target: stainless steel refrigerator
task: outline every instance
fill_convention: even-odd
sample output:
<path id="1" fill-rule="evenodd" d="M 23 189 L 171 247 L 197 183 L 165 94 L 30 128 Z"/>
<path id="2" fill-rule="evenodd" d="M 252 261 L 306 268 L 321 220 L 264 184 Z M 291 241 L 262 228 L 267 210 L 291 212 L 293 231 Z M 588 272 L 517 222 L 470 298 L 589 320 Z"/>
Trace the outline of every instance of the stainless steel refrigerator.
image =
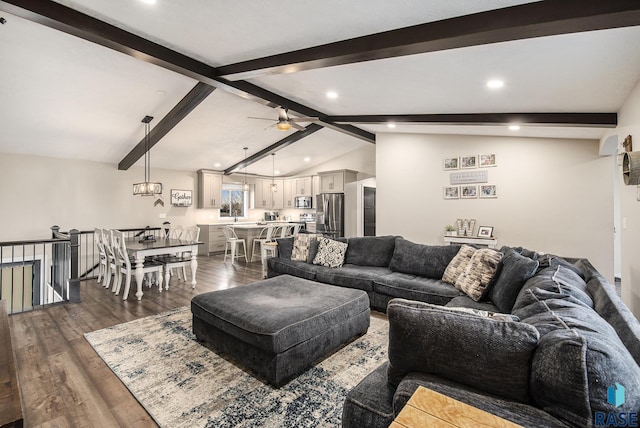
<path id="1" fill-rule="evenodd" d="M 325 193 L 317 195 L 316 204 L 316 232 L 335 238 L 344 236 L 344 193 Z"/>

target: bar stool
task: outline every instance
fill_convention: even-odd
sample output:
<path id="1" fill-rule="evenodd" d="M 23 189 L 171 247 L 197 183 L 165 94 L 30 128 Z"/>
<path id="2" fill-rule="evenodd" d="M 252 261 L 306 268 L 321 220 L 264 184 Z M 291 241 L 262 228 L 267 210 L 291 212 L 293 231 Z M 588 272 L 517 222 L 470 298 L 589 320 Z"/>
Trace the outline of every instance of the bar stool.
<path id="1" fill-rule="evenodd" d="M 233 227 L 227 226 L 223 228 L 223 230 L 226 239 L 225 246 L 225 251 L 224 258 L 223 262 L 226 262 L 228 248 L 231 250 L 231 261 L 233 265 L 235 261 L 241 257 L 245 257 L 245 263 L 247 262 L 246 249 L 246 244 L 245 239 L 239 239 Z M 239 254 L 238 249 L 241 244 L 243 249 L 243 254 Z"/>
<path id="2" fill-rule="evenodd" d="M 260 249 L 260 254 L 263 255 L 262 247 L 267 243 L 272 241 L 273 237 L 273 232 L 276 228 L 276 226 L 271 225 L 262 229 L 258 237 L 253 240 L 251 256 L 249 261 L 253 262 L 256 251 L 256 245 L 260 245 L 261 251 Z"/>
<path id="3" fill-rule="evenodd" d="M 278 252 L 277 249 L 277 242 L 267 242 L 261 245 L 261 256 L 262 270 L 263 278 L 267 278 L 267 261 L 269 257 L 276 257 Z"/>

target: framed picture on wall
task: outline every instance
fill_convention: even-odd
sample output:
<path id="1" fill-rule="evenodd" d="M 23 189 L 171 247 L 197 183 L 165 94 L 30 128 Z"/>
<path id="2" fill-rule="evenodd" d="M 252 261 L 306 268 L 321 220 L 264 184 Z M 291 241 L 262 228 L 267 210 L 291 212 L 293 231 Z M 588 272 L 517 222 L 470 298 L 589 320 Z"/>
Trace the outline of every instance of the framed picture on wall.
<path id="1" fill-rule="evenodd" d="M 463 185 L 465 186 L 460 186 L 461 199 L 462 198 L 476 198 L 478 197 L 477 192 L 477 186 L 475 185 Z"/>
<path id="2" fill-rule="evenodd" d="M 483 167 L 494 167 L 497 165 L 496 162 L 496 155 L 494 154 L 479 154 L 478 157 L 478 166 L 482 168 Z"/>
<path id="3" fill-rule="evenodd" d="M 469 169 L 478 167 L 477 166 L 477 159 L 475 155 L 471 155 L 473 156 L 461 156 L 460 159 L 460 168 L 465 169 Z"/>
<path id="4" fill-rule="evenodd" d="M 187 207 L 192 205 L 192 190 L 185 190 L 171 189 L 170 196 L 171 204 L 175 206 L 183 207 Z"/>
<path id="5" fill-rule="evenodd" d="M 497 198 L 497 190 L 495 185 L 480 185 L 480 189 L 479 196 L 481 198 Z"/>
<path id="6" fill-rule="evenodd" d="M 451 158 L 444 158 L 443 163 L 443 169 L 446 170 L 455 170 L 459 168 L 458 165 L 458 161 L 459 161 L 458 157 L 453 157 Z"/>
<path id="7" fill-rule="evenodd" d="M 445 186 L 444 189 L 444 199 L 459 199 L 459 187 L 457 186 Z"/>

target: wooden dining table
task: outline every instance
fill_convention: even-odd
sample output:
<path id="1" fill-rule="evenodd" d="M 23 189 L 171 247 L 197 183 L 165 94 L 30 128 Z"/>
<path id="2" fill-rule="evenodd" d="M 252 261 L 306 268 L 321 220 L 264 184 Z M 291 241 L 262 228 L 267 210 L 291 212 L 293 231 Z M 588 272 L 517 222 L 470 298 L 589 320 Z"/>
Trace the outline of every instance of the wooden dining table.
<path id="1" fill-rule="evenodd" d="M 140 301 L 143 295 L 142 286 L 144 275 L 143 269 L 144 265 L 145 257 L 150 256 L 162 255 L 186 252 L 191 252 L 191 259 L 190 263 L 192 288 L 195 288 L 196 284 L 197 257 L 198 247 L 204 242 L 178 239 L 169 239 L 141 240 L 138 238 L 131 238 L 126 241 L 127 252 L 133 256 L 135 263 L 135 277 L 137 290 L 135 296 Z"/>

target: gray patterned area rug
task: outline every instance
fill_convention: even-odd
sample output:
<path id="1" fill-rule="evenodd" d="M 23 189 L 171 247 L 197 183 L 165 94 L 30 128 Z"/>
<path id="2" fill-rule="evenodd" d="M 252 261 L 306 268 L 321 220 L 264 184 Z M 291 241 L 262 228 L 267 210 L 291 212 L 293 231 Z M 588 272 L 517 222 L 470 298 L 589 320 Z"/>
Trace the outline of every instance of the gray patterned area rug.
<path id="1" fill-rule="evenodd" d="M 340 426 L 343 403 L 347 392 L 369 373 L 386 360 L 388 337 L 388 322 L 373 316 L 367 333 L 317 364 L 278 390 L 264 383 L 197 342 L 191 328 L 191 311 L 186 307 L 85 334 L 86 338 L 100 356 L 161 427 L 333 427 Z"/>

